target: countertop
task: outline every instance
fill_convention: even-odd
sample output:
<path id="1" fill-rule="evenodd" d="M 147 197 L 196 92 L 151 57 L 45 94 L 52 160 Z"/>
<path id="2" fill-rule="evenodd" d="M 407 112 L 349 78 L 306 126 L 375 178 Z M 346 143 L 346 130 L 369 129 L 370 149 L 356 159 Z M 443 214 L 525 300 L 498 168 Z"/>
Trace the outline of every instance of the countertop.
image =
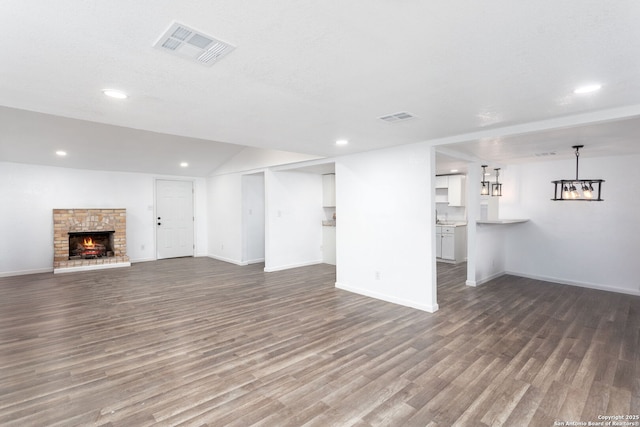
<path id="1" fill-rule="evenodd" d="M 438 222 L 437 221 L 436 226 L 449 227 L 459 227 L 466 226 L 467 224 L 467 222 L 459 221 L 461 222 Z"/>
<path id="2" fill-rule="evenodd" d="M 498 220 L 477 220 L 476 223 L 478 224 L 499 225 L 511 224 L 522 223 L 529 221 L 529 219 L 500 219 Z"/>

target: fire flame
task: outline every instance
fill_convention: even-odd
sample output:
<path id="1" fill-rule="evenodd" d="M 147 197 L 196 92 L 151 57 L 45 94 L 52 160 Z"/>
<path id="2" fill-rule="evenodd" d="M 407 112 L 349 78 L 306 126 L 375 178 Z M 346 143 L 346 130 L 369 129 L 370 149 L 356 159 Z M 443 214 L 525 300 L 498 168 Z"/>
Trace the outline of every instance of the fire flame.
<path id="1" fill-rule="evenodd" d="M 84 237 L 84 242 L 83 246 L 86 248 L 93 248 L 95 245 L 91 237 L 86 237 L 85 239 Z"/>

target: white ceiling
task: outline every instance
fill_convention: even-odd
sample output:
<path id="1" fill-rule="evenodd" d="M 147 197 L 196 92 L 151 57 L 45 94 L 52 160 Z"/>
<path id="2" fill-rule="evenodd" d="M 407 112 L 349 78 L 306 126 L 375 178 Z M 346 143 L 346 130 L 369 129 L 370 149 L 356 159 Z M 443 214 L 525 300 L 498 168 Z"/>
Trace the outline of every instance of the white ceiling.
<path id="1" fill-rule="evenodd" d="M 585 144 L 585 155 L 637 153 L 640 110 L 640 2 L 588 0 L 517 2 L 506 0 L 440 2 L 424 0 L 285 1 L 251 2 L 220 0 L 215 2 L 154 0 L 93 2 L 77 0 L 0 1 L 0 24 L 4 42 L 0 54 L 0 107 L 0 123 L 12 129 L 0 135 L 0 160 L 52 164 L 60 164 L 50 153 L 62 148 L 91 167 L 90 157 L 114 170 L 138 170 L 180 174 L 205 175 L 246 146 L 328 157 L 415 142 L 432 141 L 450 156 L 507 163 L 539 159 L 534 153 L 555 151 L 571 154 L 570 145 Z M 233 45 L 237 48 L 211 67 L 202 66 L 151 47 L 174 20 Z M 402 111 L 410 112 L 417 118 L 392 124 L 381 121 L 378 117 Z M 591 82 L 601 82 L 602 89 L 592 95 L 574 95 L 574 87 Z M 107 98 L 100 91 L 105 88 L 121 89 L 130 95 L 125 101 Z M 194 165 L 192 169 L 174 171 L 181 160 Z M 337 148 L 335 139 L 348 138 L 350 145 Z M 127 153 L 103 148 L 114 142 Z M 58 147 L 60 140 L 69 135 L 67 147 Z"/>

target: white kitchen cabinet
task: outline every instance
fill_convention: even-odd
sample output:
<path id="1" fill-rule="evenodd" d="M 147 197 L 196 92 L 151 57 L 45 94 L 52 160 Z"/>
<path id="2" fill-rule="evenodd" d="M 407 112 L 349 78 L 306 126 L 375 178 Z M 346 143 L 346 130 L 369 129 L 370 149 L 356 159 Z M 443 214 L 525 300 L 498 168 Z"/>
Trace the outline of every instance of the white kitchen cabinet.
<path id="1" fill-rule="evenodd" d="M 327 174 L 322 176 L 323 182 L 323 207 L 336 207 L 335 179 L 335 174 Z"/>
<path id="2" fill-rule="evenodd" d="M 436 257 L 440 260 L 453 262 L 457 263 L 462 262 L 466 259 L 467 246 L 466 239 L 466 226 L 436 226 Z"/>
<path id="3" fill-rule="evenodd" d="M 445 176 L 436 176 L 436 181 L 435 188 L 438 189 L 444 188 L 444 189 L 448 188 L 448 176 L 444 175 Z"/>
<path id="4" fill-rule="evenodd" d="M 449 206 L 461 207 L 465 206 L 465 175 L 450 175 L 448 181 L 448 200 Z"/>
<path id="5" fill-rule="evenodd" d="M 334 265 L 336 265 L 336 226 L 323 226 L 323 238 L 322 251 L 323 263 Z"/>
<path id="6" fill-rule="evenodd" d="M 445 260 L 455 261 L 455 232 L 453 233 L 442 233 L 442 237 L 441 240 L 442 244 L 441 253 L 441 258 Z"/>
<path id="7" fill-rule="evenodd" d="M 465 183 L 466 175 L 443 175 L 441 176 L 436 176 L 435 193 L 435 203 L 445 203 L 453 207 L 465 207 Z"/>

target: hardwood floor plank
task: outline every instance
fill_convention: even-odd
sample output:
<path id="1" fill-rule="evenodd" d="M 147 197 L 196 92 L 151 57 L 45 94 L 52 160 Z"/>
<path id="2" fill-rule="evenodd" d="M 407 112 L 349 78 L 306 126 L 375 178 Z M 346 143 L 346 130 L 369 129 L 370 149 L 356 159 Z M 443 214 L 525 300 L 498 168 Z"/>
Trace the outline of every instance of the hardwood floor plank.
<path id="1" fill-rule="evenodd" d="M 466 265 L 438 265 L 438 312 L 431 314 L 335 289 L 335 267 L 324 264 L 266 274 L 260 264 L 241 267 L 206 258 L 184 258 L 135 264 L 130 268 L 57 275 L 47 274 L 0 278 L 0 425 L 7 426 L 249 426 L 383 426 L 551 426 L 555 420 L 597 420 L 597 414 L 640 412 L 640 298 L 504 275 L 478 288 L 465 287 Z"/>

